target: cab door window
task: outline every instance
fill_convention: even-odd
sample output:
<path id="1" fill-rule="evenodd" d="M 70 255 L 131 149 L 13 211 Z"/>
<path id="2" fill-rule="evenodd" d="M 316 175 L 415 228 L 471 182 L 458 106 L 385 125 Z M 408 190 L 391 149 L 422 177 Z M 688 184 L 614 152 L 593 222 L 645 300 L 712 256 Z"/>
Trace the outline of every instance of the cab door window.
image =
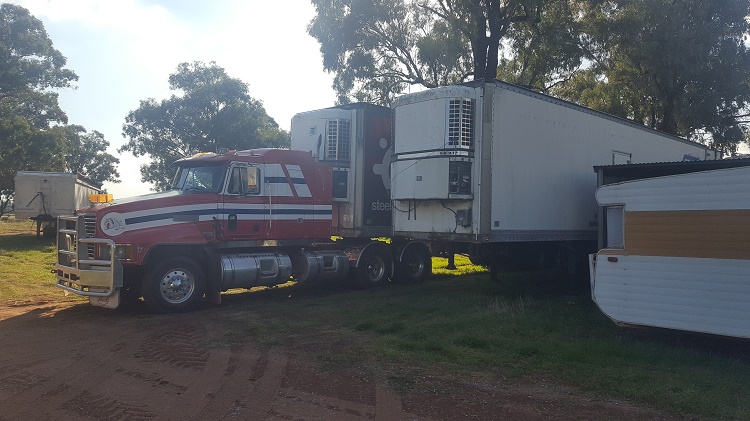
<path id="1" fill-rule="evenodd" d="M 227 194 L 236 195 L 258 195 L 260 192 L 260 168 L 253 166 L 236 166 L 232 168 L 228 185 Z"/>

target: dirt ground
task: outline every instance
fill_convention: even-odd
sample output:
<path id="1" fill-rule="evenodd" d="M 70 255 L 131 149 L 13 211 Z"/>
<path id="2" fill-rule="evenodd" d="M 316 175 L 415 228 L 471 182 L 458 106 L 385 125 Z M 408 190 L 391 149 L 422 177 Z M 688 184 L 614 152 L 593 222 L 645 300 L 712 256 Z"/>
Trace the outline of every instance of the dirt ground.
<path id="1" fill-rule="evenodd" d="M 154 315 L 145 311 L 125 314 L 92 307 L 87 304 L 16 306 L 0 302 L 0 420 L 348 420 L 667 420 L 682 419 L 623 401 L 601 400 L 571 388 L 541 379 L 521 384 L 490 380 L 480 374 L 463 376 L 435 373 L 423 375 L 407 388 L 369 374 L 371 370 L 326 367 L 299 348 L 271 349 L 247 342 L 229 346 L 205 342 L 218 328 L 206 312 L 230 310 L 219 307 L 181 315 Z"/>

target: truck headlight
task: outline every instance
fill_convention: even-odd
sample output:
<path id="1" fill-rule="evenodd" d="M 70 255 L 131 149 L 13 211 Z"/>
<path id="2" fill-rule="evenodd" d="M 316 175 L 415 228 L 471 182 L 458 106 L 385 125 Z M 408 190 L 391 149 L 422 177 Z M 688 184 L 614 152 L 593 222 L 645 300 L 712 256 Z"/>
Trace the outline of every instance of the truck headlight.
<path id="1" fill-rule="evenodd" d="M 137 256 L 137 246 L 134 244 L 117 244 L 115 247 L 115 258 L 122 260 L 135 260 Z M 98 244 L 96 247 L 96 258 L 100 260 L 111 260 L 111 248 L 106 244 Z"/>
<path id="2" fill-rule="evenodd" d="M 115 248 L 115 258 L 122 260 L 135 260 L 137 257 L 137 246 L 134 244 L 117 244 Z"/>

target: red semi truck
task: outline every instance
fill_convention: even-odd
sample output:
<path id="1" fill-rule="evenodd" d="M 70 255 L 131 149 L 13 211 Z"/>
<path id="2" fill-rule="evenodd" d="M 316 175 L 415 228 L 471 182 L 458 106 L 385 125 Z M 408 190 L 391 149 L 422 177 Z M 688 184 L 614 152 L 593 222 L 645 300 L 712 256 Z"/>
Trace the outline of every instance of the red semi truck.
<path id="1" fill-rule="evenodd" d="M 714 159 L 717 155 L 707 147 L 624 120 L 499 81 L 436 88 L 397 97 L 391 109 L 367 104 L 354 104 L 297 114 L 292 120 L 292 150 L 260 150 L 195 156 L 180 161 L 172 191 L 81 210 L 78 215 L 59 219 L 57 283 L 61 288 L 91 297 L 91 303 L 116 308 L 120 299 L 142 295 L 151 307 L 165 312 L 192 308 L 203 296 L 218 297 L 223 290 L 277 284 L 293 278 L 299 282 L 342 279 L 348 276 L 361 285 L 379 284 L 391 279 L 419 280 L 431 272 L 431 254 L 463 253 L 495 274 L 502 265 L 564 265 L 573 272 L 596 245 L 599 212 L 594 197 L 597 182 L 591 170 L 596 165 L 675 161 L 685 158 Z M 372 238 L 390 238 L 389 243 Z"/>
<path id="2" fill-rule="evenodd" d="M 373 171 L 372 162 L 382 163 L 389 160 L 391 137 L 389 108 L 363 104 L 335 108 L 340 118 L 312 119 L 311 124 L 321 124 L 319 133 L 334 137 L 326 142 L 333 154 L 315 156 L 311 153 L 294 150 L 264 149 L 199 154 L 176 162 L 177 170 L 171 190 L 82 209 L 74 216 L 59 217 L 58 241 L 57 286 L 78 294 L 89 296 L 92 304 L 115 309 L 121 301 L 141 297 L 155 310 L 169 312 L 191 309 L 201 302 L 203 295 L 213 299 L 227 289 L 277 285 L 293 279 L 298 282 L 333 281 L 348 278 L 362 287 L 380 284 L 391 278 L 418 280 L 431 272 L 431 255 L 425 243 L 394 239 L 388 242 L 376 238 L 391 236 L 390 208 L 376 203 L 391 204 L 385 176 L 364 174 Z M 360 184 L 374 177 L 377 183 Z"/>

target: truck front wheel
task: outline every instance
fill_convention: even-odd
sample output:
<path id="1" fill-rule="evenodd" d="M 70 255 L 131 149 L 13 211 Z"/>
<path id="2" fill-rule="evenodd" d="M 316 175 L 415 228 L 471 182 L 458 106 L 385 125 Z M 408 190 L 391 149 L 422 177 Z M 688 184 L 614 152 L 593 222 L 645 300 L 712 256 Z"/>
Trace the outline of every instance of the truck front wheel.
<path id="1" fill-rule="evenodd" d="M 191 310 L 199 304 L 205 291 L 205 275 L 201 267 L 193 261 L 186 257 L 174 257 L 156 264 L 148 270 L 143 280 L 142 289 L 144 300 L 151 309 L 160 312 L 178 312 Z"/>

